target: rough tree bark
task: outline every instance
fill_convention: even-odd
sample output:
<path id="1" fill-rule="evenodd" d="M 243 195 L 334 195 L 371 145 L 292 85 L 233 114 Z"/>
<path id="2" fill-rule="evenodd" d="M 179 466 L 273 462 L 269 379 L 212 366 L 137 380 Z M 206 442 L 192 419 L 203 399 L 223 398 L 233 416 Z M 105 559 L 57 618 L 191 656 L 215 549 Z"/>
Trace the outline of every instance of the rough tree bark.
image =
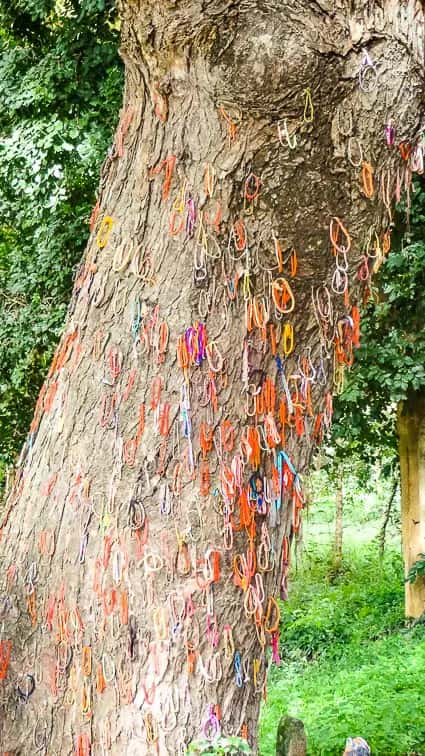
<path id="1" fill-rule="evenodd" d="M 425 394 L 413 391 L 406 401 L 400 404 L 398 411 L 398 420 L 401 497 L 402 536 L 405 570 L 406 575 L 413 564 L 419 559 L 419 555 L 425 552 Z M 425 579 L 419 576 L 414 583 L 405 582 L 405 613 L 407 617 L 419 618 L 425 612 Z"/>
<path id="2" fill-rule="evenodd" d="M 276 642 L 276 612 L 271 597 L 285 594 L 289 543 L 299 529 L 302 500 L 300 477 L 331 416 L 330 391 L 340 388 L 342 372 L 358 337 L 354 306 L 387 247 L 393 197 L 410 182 L 410 163 L 421 159 L 416 146 L 422 128 L 423 10 L 417 2 L 346 0 L 121 0 L 122 53 L 126 66 L 124 108 L 113 151 L 105 164 L 85 260 L 78 274 L 66 328 L 41 395 L 2 525 L 1 744 L 8 753 L 94 754 L 180 754 L 205 724 L 211 732 L 220 713 L 222 733 L 245 735 L 257 752 L 257 719 L 268 666 L 265 645 Z M 363 190 L 359 150 L 375 170 L 373 196 L 367 165 Z M 294 309 L 285 280 L 294 292 Z"/>

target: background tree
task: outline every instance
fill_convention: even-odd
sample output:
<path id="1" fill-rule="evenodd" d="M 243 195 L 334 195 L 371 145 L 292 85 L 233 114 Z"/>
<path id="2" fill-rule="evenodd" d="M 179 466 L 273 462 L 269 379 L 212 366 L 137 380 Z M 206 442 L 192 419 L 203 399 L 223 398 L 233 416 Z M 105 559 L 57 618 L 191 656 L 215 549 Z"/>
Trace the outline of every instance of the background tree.
<path id="1" fill-rule="evenodd" d="M 384 474 L 393 471 L 397 479 L 399 466 L 401 470 L 401 495 L 403 541 L 406 576 L 425 550 L 424 509 L 422 486 L 423 454 L 421 445 L 423 400 L 425 381 L 425 335 L 423 327 L 425 302 L 423 294 L 425 281 L 425 243 L 423 235 L 423 224 L 425 216 L 425 193 L 424 180 L 420 177 L 417 181 L 407 230 L 404 227 L 404 213 L 399 216 L 400 225 L 397 241 L 377 280 L 377 287 L 365 313 L 362 324 L 361 344 L 344 392 L 336 403 L 333 437 L 336 441 L 337 459 L 354 453 L 370 460 L 380 458 Z M 406 583 L 406 615 L 419 617 L 425 609 L 425 587 L 419 575 L 417 580 Z"/>
<path id="2" fill-rule="evenodd" d="M 0 474 L 13 461 L 26 436 L 37 396 L 63 325 L 76 266 L 79 262 L 87 239 L 87 224 L 95 198 L 100 166 L 109 144 L 117 120 L 122 94 L 122 70 L 117 51 L 118 35 L 113 3 L 81 2 L 0 2 L 0 75 L 2 82 L 2 106 L 0 116 L 0 215 L 0 357 L 1 367 L 0 422 Z"/>
<path id="3" fill-rule="evenodd" d="M 300 477 L 331 418 L 331 388 L 340 382 L 357 340 L 359 291 L 388 247 L 392 200 L 400 173 L 406 186 L 421 155 L 423 14 L 414 3 L 365 7 L 364 2 L 263 4 L 249 3 L 145 2 L 121 2 L 122 53 L 126 66 L 124 106 L 114 145 L 104 167 L 86 255 L 77 276 L 65 331 L 43 385 L 2 525 L 1 557 L 5 591 L 1 673 L 6 679 L 1 726 L 5 749 L 26 751 L 30 731 L 37 747 L 80 754 L 101 749 L 117 753 L 181 752 L 200 732 L 244 735 L 257 751 L 257 718 L 268 669 L 267 644 L 277 656 L 279 614 L 274 595 L 285 596 L 290 543 L 299 530 L 303 498 Z M 385 141 L 384 127 L 392 117 L 400 150 Z"/>

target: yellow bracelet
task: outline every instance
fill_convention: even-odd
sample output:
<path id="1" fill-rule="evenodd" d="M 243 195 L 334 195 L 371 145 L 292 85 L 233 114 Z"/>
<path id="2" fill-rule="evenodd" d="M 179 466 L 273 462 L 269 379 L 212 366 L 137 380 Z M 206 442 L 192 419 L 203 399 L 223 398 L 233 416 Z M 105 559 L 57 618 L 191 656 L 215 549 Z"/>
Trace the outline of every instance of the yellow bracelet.
<path id="1" fill-rule="evenodd" d="M 109 216 L 105 216 L 102 221 L 99 228 L 96 239 L 96 244 L 99 249 L 103 249 L 106 245 L 108 241 L 114 223 L 113 219 Z"/>
<path id="2" fill-rule="evenodd" d="M 292 324 L 288 323 L 285 323 L 283 331 L 282 340 L 283 351 L 285 356 L 289 355 L 293 352 L 294 348 L 294 330 Z"/>

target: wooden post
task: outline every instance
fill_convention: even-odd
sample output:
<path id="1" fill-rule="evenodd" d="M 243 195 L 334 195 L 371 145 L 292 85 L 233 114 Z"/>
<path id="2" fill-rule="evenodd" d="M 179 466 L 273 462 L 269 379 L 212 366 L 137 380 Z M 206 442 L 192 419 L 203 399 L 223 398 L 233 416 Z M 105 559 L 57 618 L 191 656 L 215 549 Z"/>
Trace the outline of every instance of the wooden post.
<path id="1" fill-rule="evenodd" d="M 411 394 L 406 401 L 400 404 L 398 410 L 398 425 L 401 481 L 401 506 L 403 550 L 406 575 L 412 564 L 418 560 L 419 553 L 425 551 L 425 392 Z M 425 582 L 424 578 L 419 578 L 412 584 L 406 582 L 405 591 L 405 616 L 417 618 L 422 615 L 425 610 Z"/>
<path id="2" fill-rule="evenodd" d="M 276 747 L 276 756 L 306 756 L 307 742 L 306 735 L 303 722 L 288 715 L 283 715 L 279 723 L 278 727 Z"/>

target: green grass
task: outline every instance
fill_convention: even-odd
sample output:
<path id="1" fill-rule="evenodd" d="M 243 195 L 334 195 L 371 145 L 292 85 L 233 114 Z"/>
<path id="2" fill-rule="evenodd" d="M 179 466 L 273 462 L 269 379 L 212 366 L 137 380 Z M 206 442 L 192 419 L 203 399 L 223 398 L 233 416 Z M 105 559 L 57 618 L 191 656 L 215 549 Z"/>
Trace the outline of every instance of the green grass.
<path id="1" fill-rule="evenodd" d="M 314 756 L 341 756 L 347 736 L 361 735 L 368 740 L 374 756 L 406 756 L 410 754 L 425 754 L 425 625 L 418 625 L 410 630 L 405 628 L 403 616 L 403 587 L 401 558 L 397 552 L 391 550 L 381 565 L 377 556 L 377 549 L 375 545 L 348 551 L 341 575 L 333 575 L 329 556 L 314 548 L 310 550 L 302 568 L 293 580 L 289 602 L 283 607 L 283 626 L 281 636 L 282 667 L 274 670 L 270 678 L 268 702 L 263 708 L 260 731 L 260 756 L 274 756 L 277 723 L 284 712 L 304 720 L 308 736 L 308 753 Z"/>

